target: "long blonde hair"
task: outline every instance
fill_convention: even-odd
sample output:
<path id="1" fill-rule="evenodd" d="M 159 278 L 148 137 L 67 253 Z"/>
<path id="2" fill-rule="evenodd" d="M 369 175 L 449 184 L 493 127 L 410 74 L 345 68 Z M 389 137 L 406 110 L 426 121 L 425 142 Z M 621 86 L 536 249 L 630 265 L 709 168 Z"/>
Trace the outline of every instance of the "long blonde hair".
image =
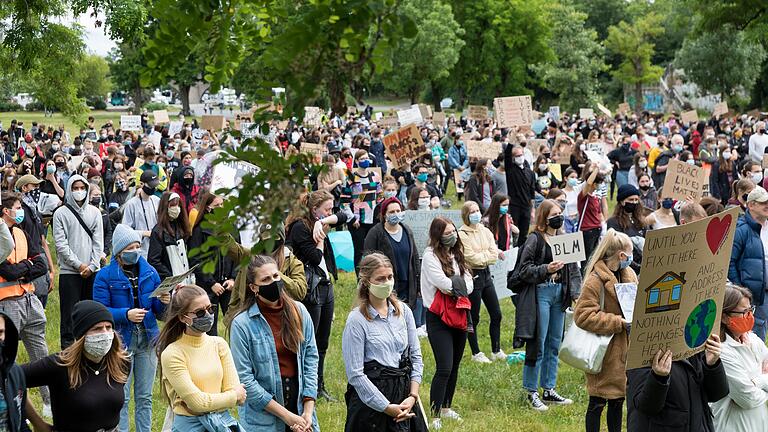
<path id="1" fill-rule="evenodd" d="M 620 251 L 624 251 L 632 248 L 632 242 L 628 235 L 613 229 L 609 229 L 592 254 L 587 265 L 584 273 L 585 277 L 591 274 L 597 262 L 603 260 L 607 260 L 615 255 Z"/>
<path id="2" fill-rule="evenodd" d="M 78 387 L 82 384 L 83 374 L 86 368 L 84 347 L 85 341 L 85 337 L 81 337 L 63 351 L 58 356 L 58 365 L 66 367 L 69 380 L 70 388 L 74 389 Z M 114 336 L 111 348 L 104 358 L 106 362 L 107 382 L 111 386 L 110 380 L 124 384 L 127 382 L 128 378 L 129 357 L 127 353 L 122 347 L 122 342 L 118 333 L 114 331 Z"/>
<path id="3" fill-rule="evenodd" d="M 360 313 L 369 321 L 373 320 L 367 308 L 370 305 L 369 294 L 370 281 L 373 274 L 377 269 L 384 267 L 394 268 L 389 259 L 384 255 L 380 253 L 372 253 L 363 257 L 359 265 L 358 303 Z M 396 293 L 394 289 L 387 300 L 394 306 L 394 316 L 400 316 L 402 312 L 401 303 L 397 297 Z"/>

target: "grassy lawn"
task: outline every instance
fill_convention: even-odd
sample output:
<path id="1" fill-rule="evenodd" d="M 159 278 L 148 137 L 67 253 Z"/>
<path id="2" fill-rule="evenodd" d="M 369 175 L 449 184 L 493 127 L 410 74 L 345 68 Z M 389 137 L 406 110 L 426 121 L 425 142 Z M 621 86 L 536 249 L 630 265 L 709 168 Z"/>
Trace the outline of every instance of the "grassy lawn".
<path id="1" fill-rule="evenodd" d="M 65 128 L 73 138 L 79 134 L 80 128 L 85 126 L 73 123 L 70 119 L 59 113 L 55 113 L 52 117 L 45 117 L 42 112 L 30 112 L 22 111 L 20 112 L 0 112 L 0 119 L 4 129 L 9 129 L 12 119 L 16 119 L 24 122 L 25 129 L 29 131 L 32 126 L 32 122 L 37 122 L 44 125 L 57 127 L 63 124 Z M 127 115 L 127 112 L 111 111 L 91 111 L 90 115 L 95 118 L 95 128 L 97 129 L 111 119 L 116 128 L 119 128 L 121 115 Z M 180 111 L 172 107 L 169 111 L 169 115 L 172 121 L 176 120 L 176 116 L 171 114 Z M 150 112 L 150 121 L 153 117 Z M 193 117 L 187 117 L 189 121 Z"/>

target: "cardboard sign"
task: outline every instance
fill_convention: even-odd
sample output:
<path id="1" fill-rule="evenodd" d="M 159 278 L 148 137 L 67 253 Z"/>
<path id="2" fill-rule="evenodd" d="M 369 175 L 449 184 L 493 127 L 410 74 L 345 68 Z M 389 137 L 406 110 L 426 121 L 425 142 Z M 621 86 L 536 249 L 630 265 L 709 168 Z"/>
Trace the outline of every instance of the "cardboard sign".
<path id="1" fill-rule="evenodd" d="M 501 144 L 498 142 L 479 141 L 475 140 L 468 140 L 470 141 L 465 141 L 467 146 L 467 153 L 470 158 L 481 158 L 495 160 L 501 152 Z"/>
<path id="2" fill-rule="evenodd" d="M 606 155 L 604 143 L 600 142 L 594 142 L 592 143 L 588 143 L 587 146 L 587 151 L 590 151 L 597 154 L 601 156 L 605 156 Z"/>
<path id="3" fill-rule="evenodd" d="M 683 112 L 681 115 L 681 121 L 683 124 L 687 124 L 694 123 L 698 122 L 699 120 L 698 114 L 696 110 L 691 110 L 689 111 Z"/>
<path id="4" fill-rule="evenodd" d="M 593 117 L 594 117 L 594 110 L 590 108 L 581 108 L 579 111 L 579 118 L 582 119 L 587 119 Z"/>
<path id="5" fill-rule="evenodd" d="M 434 112 L 432 117 L 434 125 L 444 125 L 446 120 L 446 116 L 444 112 Z"/>
<path id="6" fill-rule="evenodd" d="M 397 128 L 398 124 L 398 117 L 392 116 L 386 116 L 377 121 L 380 127 L 388 129 L 395 128 Z"/>
<path id="7" fill-rule="evenodd" d="M 724 115 L 728 113 L 728 107 L 727 102 L 723 101 L 723 102 L 718 103 L 714 106 L 713 115 L 714 116 L 720 116 Z"/>
<path id="8" fill-rule="evenodd" d="M 499 299 L 510 297 L 514 294 L 507 288 L 507 280 L 508 273 L 514 270 L 518 254 L 518 247 L 503 252 L 504 259 L 500 260 L 488 267 L 493 281 L 495 290 Z"/>
<path id="9" fill-rule="evenodd" d="M 548 140 L 546 139 L 532 139 L 534 140 L 529 140 L 528 143 L 527 147 L 531 152 L 534 157 L 538 156 L 540 152 L 541 151 L 539 151 L 542 146 L 548 146 Z"/>
<path id="10" fill-rule="evenodd" d="M 306 154 L 313 155 L 315 163 L 319 164 L 322 162 L 322 158 L 325 152 L 325 147 L 321 144 L 316 144 L 312 143 L 302 142 L 301 145 L 300 152 Z"/>
<path id="11" fill-rule="evenodd" d="M 169 116 L 167 110 L 155 110 L 154 112 L 153 110 L 153 115 L 155 124 L 160 124 L 169 123 L 170 121 Z"/>
<path id="12" fill-rule="evenodd" d="M 549 108 L 548 113 L 550 120 L 557 121 L 559 121 L 560 117 L 560 107 L 558 106 L 552 106 L 550 107 Z"/>
<path id="13" fill-rule="evenodd" d="M 563 142 L 553 148 L 551 156 L 553 161 L 557 162 L 559 164 L 570 165 L 571 156 L 573 149 L 573 145 Z"/>
<path id="14" fill-rule="evenodd" d="M 324 112 L 319 107 L 307 106 L 305 109 L 305 113 L 303 121 L 303 124 L 310 127 L 322 127 L 322 119 Z"/>
<path id="15" fill-rule="evenodd" d="M 586 257 L 584 240 L 583 236 L 583 232 L 580 231 L 575 233 L 558 235 L 553 237 L 549 237 L 547 241 L 551 248 L 553 257 L 553 261 L 561 261 L 567 264 L 585 261 Z"/>
<path id="16" fill-rule="evenodd" d="M 201 128 L 205 130 L 214 131 L 218 131 L 224 129 L 226 124 L 226 118 L 222 115 L 203 115 L 201 124 Z"/>
<path id="17" fill-rule="evenodd" d="M 402 128 L 397 131 L 383 137 L 383 144 L 387 154 L 392 162 L 394 167 L 402 167 L 406 165 L 411 161 L 425 154 L 429 153 L 422 139 L 418 129 L 415 125 L 412 124 L 408 127 Z"/>
<path id="18" fill-rule="evenodd" d="M 685 201 L 689 195 L 696 203 L 703 196 L 704 186 L 708 183 L 708 179 L 705 170 L 701 167 L 682 162 L 672 158 L 669 163 L 662 193 L 664 198 L 671 198 L 676 200 Z"/>
<path id="19" fill-rule="evenodd" d="M 349 106 L 348 105 L 346 114 L 349 115 L 353 115 L 357 114 L 358 111 L 356 106 Z"/>
<path id="20" fill-rule="evenodd" d="M 530 128 L 533 121 L 533 116 L 532 101 L 530 96 L 515 96 L 511 97 L 494 98 L 494 111 L 498 128 L 506 128 L 514 126 L 525 127 Z"/>
<path id="21" fill-rule="evenodd" d="M 647 232 L 643 249 L 643 262 L 634 306 L 626 370 L 650 366 L 653 358 L 659 350 L 672 350 L 674 360 L 685 359 L 703 350 L 707 339 L 713 331 L 719 333 L 723 299 L 734 235 L 739 209 L 733 208 L 696 222 Z"/>
<path id="22" fill-rule="evenodd" d="M 242 178 L 247 175 L 254 175 L 258 173 L 259 168 L 256 166 L 247 162 L 239 161 L 228 161 L 214 165 L 210 186 L 210 191 L 214 192 L 220 189 L 225 189 L 229 190 L 228 195 L 232 195 L 237 196 L 237 188 L 242 181 Z"/>
<path id="23" fill-rule="evenodd" d="M 759 109 L 754 109 L 747 112 L 747 115 L 756 119 L 760 119 L 760 116 L 761 114 Z"/>
<path id="24" fill-rule="evenodd" d="M 468 108 L 468 114 L 467 118 L 470 120 L 475 120 L 480 121 L 488 119 L 488 110 L 487 106 L 469 105 Z"/>
<path id="25" fill-rule="evenodd" d="M 415 106 L 417 106 L 423 119 L 433 118 L 432 117 L 432 111 L 430 106 L 425 104 L 419 104 Z"/>
<path id="26" fill-rule="evenodd" d="M 627 102 L 619 104 L 618 109 L 619 113 L 625 114 L 630 112 L 630 106 Z"/>
<path id="27" fill-rule="evenodd" d="M 423 122 L 423 118 L 419 109 L 418 106 L 405 110 L 401 110 L 397 112 L 397 116 L 401 127 L 404 127 L 412 124 L 417 125 L 421 124 Z"/>
<path id="28" fill-rule="evenodd" d="M 562 181 L 562 167 L 560 163 L 549 163 L 548 166 L 549 171 L 558 181 Z"/>
<path id="29" fill-rule="evenodd" d="M 168 129 L 170 138 L 171 136 L 172 138 L 175 134 L 180 133 L 183 128 L 183 122 L 181 121 L 175 121 L 173 122 L 169 122 L 169 129 Z"/>
<path id="30" fill-rule="evenodd" d="M 437 209 L 435 210 L 406 210 L 403 223 L 410 228 L 414 236 L 415 245 L 420 257 L 423 256 L 423 253 L 429 242 L 429 229 L 433 219 L 439 216 L 447 218 L 453 222 L 457 229 L 463 225 L 460 210 L 445 210 Z"/>
<path id="31" fill-rule="evenodd" d="M 599 110 L 609 118 L 612 118 L 613 116 L 612 112 L 606 107 L 599 103 L 598 102 L 597 106 Z"/>
<path id="32" fill-rule="evenodd" d="M 124 131 L 143 131 L 141 123 L 141 116 L 137 115 L 121 115 L 120 122 L 120 129 Z"/>

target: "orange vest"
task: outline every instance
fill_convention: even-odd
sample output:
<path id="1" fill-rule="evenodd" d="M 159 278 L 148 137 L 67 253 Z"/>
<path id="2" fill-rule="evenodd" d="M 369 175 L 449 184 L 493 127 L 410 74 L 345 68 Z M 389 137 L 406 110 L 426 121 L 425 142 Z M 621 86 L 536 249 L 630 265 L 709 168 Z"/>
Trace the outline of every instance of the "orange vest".
<path id="1" fill-rule="evenodd" d="M 23 283 L 19 281 L 8 281 L 0 275 L 0 301 L 10 298 L 22 296 L 26 293 L 34 292 L 34 288 L 33 284 L 29 282 Z M 7 259 L 8 263 L 16 264 L 28 258 L 28 247 L 25 233 L 19 228 L 15 226 L 11 229 L 15 244 L 15 247 Z"/>

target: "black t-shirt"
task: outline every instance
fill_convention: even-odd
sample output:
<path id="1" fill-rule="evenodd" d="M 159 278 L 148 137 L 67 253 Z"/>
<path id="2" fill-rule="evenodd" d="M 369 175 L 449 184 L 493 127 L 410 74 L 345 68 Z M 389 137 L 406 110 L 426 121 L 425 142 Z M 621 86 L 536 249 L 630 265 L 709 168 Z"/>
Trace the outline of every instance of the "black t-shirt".
<path id="1" fill-rule="evenodd" d="M 49 386 L 54 429 L 71 432 L 90 432 L 101 429 L 111 429 L 117 426 L 124 400 L 124 384 L 111 380 L 107 380 L 108 375 L 105 364 L 99 365 L 86 360 L 83 372 L 81 385 L 74 389 L 70 388 L 67 368 L 58 364 L 58 354 L 53 354 L 31 363 L 22 366 L 28 388 Z"/>

